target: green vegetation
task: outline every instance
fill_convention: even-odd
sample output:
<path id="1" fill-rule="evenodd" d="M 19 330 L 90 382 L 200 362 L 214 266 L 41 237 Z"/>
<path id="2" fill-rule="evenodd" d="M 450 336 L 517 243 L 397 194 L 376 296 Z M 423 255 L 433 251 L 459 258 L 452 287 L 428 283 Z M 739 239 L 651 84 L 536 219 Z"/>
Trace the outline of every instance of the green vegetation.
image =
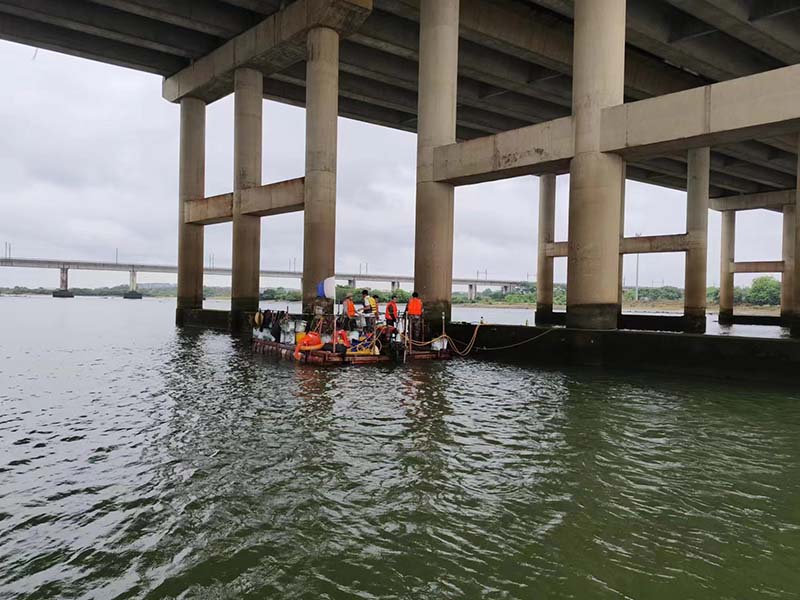
<path id="1" fill-rule="evenodd" d="M 525 283 L 513 287 L 505 294 L 499 290 L 486 289 L 478 291 L 474 300 L 469 300 L 467 292 L 453 292 L 453 304 L 495 304 L 502 305 L 515 304 L 536 305 L 536 283 Z M 734 287 L 734 305 L 776 306 L 780 305 L 781 282 L 769 276 L 763 276 L 755 279 L 749 287 Z M 678 302 L 683 299 L 683 289 L 672 286 L 639 287 L 639 303 L 653 303 Z M 296 302 L 302 300 L 301 290 L 279 287 L 263 289 L 259 299 L 284 302 Z M 122 296 L 129 288 L 125 285 L 112 287 L 90 288 L 69 288 L 77 296 Z M 139 291 L 146 297 L 175 297 L 177 287 L 172 284 L 146 284 L 139 287 Z M 16 286 L 12 288 L 0 287 L 0 294 L 23 295 L 50 295 L 53 290 L 48 288 L 31 288 Z M 337 301 L 342 301 L 348 292 L 352 293 L 355 301 L 360 301 L 362 287 L 336 286 Z M 204 295 L 209 298 L 230 296 L 230 287 L 204 287 Z M 554 305 L 566 305 L 566 285 L 554 284 Z M 719 288 L 710 286 L 707 295 L 709 304 L 719 303 Z M 392 291 L 368 289 L 378 296 L 380 303 L 390 300 Z M 635 297 L 634 288 L 624 288 L 624 302 L 633 302 Z M 406 303 L 410 297 L 410 291 L 396 290 L 399 303 Z"/>
<path id="2" fill-rule="evenodd" d="M 129 290 L 129 286 L 124 285 L 109 287 L 90 288 L 70 287 L 70 291 L 76 296 L 115 297 L 120 297 Z M 143 285 L 137 289 L 144 297 L 175 297 L 177 293 L 177 288 L 173 283 L 151 287 Z M 31 288 L 20 286 L 16 286 L 12 288 L 0 287 L 0 294 L 21 295 L 51 295 L 54 290 L 53 288 Z M 205 297 L 230 297 L 230 288 L 208 286 L 203 288 Z"/>

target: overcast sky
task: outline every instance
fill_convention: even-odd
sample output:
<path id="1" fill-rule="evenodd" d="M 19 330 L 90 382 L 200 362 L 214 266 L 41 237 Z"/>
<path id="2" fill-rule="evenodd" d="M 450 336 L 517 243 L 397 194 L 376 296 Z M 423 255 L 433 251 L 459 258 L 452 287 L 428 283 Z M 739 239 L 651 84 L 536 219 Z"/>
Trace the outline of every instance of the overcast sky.
<path id="1" fill-rule="evenodd" d="M 0 41 L 0 69 L 4 83 L 0 106 L 0 239 L 11 243 L 14 257 L 24 257 L 113 261 L 118 247 L 120 262 L 176 263 L 179 107 L 161 99 L 161 77 Z M 391 272 L 413 274 L 415 135 L 341 118 L 339 123 L 336 269 L 343 272 L 369 268 L 370 273 Z M 536 266 L 538 179 L 525 177 L 456 189 L 454 276 L 464 277 L 488 270 L 489 278 L 535 279 Z M 303 176 L 305 110 L 267 101 L 264 105 L 263 183 Z M 685 230 L 685 193 L 628 181 L 625 235 L 678 233 Z M 233 101 L 231 96 L 208 106 L 206 186 L 207 196 L 232 191 Z M 738 215 L 736 260 L 777 260 L 781 257 L 781 216 L 775 212 L 753 211 Z M 302 266 L 302 212 L 262 219 L 261 265 L 265 268 L 288 268 L 293 261 Z M 683 254 L 641 255 L 640 284 L 683 284 Z M 56 287 L 59 276 L 55 271 L 0 268 L 0 286 L 19 285 Z M 206 227 L 206 256 L 213 254 L 216 266 L 230 265 L 231 224 Z M 709 285 L 719 284 L 719 214 L 712 211 L 709 218 Z M 72 286 L 114 285 L 127 282 L 127 274 L 72 271 L 69 278 Z M 556 239 L 566 239 L 568 177 L 558 177 Z M 625 284 L 633 285 L 636 257 L 628 256 L 625 263 Z M 566 259 L 556 259 L 556 281 L 566 281 Z M 171 276 L 142 274 L 139 281 L 171 281 Z M 227 278 L 205 277 L 208 285 L 229 285 Z M 753 276 L 737 275 L 736 285 L 746 284 Z M 264 280 L 261 285 L 299 284 Z"/>

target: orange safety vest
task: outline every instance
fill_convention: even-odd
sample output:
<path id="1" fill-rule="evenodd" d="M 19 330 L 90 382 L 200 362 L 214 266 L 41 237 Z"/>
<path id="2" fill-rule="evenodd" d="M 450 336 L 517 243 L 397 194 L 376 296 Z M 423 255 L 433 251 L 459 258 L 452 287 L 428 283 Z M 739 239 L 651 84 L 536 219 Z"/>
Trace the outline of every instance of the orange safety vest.
<path id="1" fill-rule="evenodd" d="M 347 298 L 344 301 L 344 306 L 347 316 L 351 318 L 356 316 L 356 311 L 354 302 L 351 299 Z"/>
<path id="2" fill-rule="evenodd" d="M 397 320 L 398 316 L 398 311 L 397 302 L 391 301 L 386 305 L 385 318 L 388 320 Z"/>
<path id="3" fill-rule="evenodd" d="M 423 307 L 421 299 L 412 297 L 408 302 L 407 307 L 407 314 L 414 316 L 421 316 Z"/>

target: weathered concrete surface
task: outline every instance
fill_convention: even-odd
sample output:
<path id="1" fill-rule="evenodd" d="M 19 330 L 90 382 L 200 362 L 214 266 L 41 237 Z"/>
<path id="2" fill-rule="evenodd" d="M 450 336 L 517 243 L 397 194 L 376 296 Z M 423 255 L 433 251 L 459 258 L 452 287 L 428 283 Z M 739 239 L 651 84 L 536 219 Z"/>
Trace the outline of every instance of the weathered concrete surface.
<path id="1" fill-rule="evenodd" d="M 732 265 L 735 259 L 735 243 L 736 211 L 731 211 L 722 212 L 721 231 L 720 274 L 719 297 L 719 324 L 729 324 L 733 323 L 734 281 L 734 273 Z"/>
<path id="2" fill-rule="evenodd" d="M 693 247 L 687 247 L 685 258 L 684 315 L 688 332 L 703 333 L 706 327 L 707 281 L 707 252 L 710 162 L 710 147 L 688 150 L 687 207 L 686 228 L 688 237 L 693 241 Z"/>
<path id="3" fill-rule="evenodd" d="M 293 179 L 241 190 L 240 210 L 243 215 L 264 217 L 293 212 L 302 211 L 304 206 L 304 177 Z M 201 199 L 189 201 L 186 206 L 185 222 L 200 225 L 206 225 L 232 221 L 234 193 L 228 193 Z"/>
<path id="4" fill-rule="evenodd" d="M 254 69 L 265 75 L 279 72 L 292 65 L 305 59 L 307 55 L 306 35 L 313 29 L 320 27 L 333 29 L 342 33 L 349 33 L 360 26 L 372 10 L 372 0 L 297 0 L 184 69 L 163 81 L 163 98 L 173 102 L 190 95 L 210 103 L 232 92 L 234 85 L 234 72 L 241 68 Z"/>
<path id="5" fill-rule="evenodd" d="M 702 236 L 696 233 L 684 233 L 682 234 L 672 234 L 648 236 L 631 237 L 623 238 L 620 244 L 620 254 L 627 254 L 658 253 L 673 252 L 681 252 L 690 249 L 700 249 L 704 246 Z"/>
<path id="6" fill-rule="evenodd" d="M 183 98 L 180 104 L 179 200 L 178 265 L 177 300 L 176 323 L 182 324 L 184 310 L 202 308 L 203 294 L 203 276 L 204 234 L 202 226 L 185 223 L 185 213 L 188 202 L 205 197 L 205 134 L 206 106 L 203 101 L 193 98 Z"/>
<path id="7" fill-rule="evenodd" d="M 234 319 L 244 311 L 253 311 L 258 309 L 261 229 L 260 217 L 242 212 L 242 190 L 261 186 L 262 172 L 262 126 L 263 104 L 263 75 L 254 69 L 239 68 L 235 73 L 234 114 L 234 170 L 232 216 L 232 264 L 231 307 Z"/>
<path id="8" fill-rule="evenodd" d="M 479 329 L 474 358 L 510 361 L 529 366 L 591 365 L 605 368 L 690 374 L 735 379 L 796 382 L 797 373 L 800 368 L 800 340 L 702 335 L 698 334 L 621 331 L 593 331 L 558 328 L 552 329 L 516 326 L 484 325 Z M 457 340 L 468 341 L 471 337 L 475 326 L 471 324 L 451 323 L 447 332 Z M 513 348 L 493 351 L 487 348 L 521 344 Z M 548 331 L 546 335 L 532 341 L 534 337 Z"/>
<path id="9" fill-rule="evenodd" d="M 781 284 L 781 318 L 784 324 L 790 325 L 796 311 L 794 280 L 796 267 L 795 262 L 795 254 L 796 208 L 794 204 L 786 204 L 783 208 L 782 239 L 782 255 L 784 267 Z"/>
<path id="10" fill-rule="evenodd" d="M 733 262 L 731 266 L 732 273 L 782 273 L 784 270 L 784 265 L 782 261 L 748 261 L 744 262 Z"/>
<path id="11" fill-rule="evenodd" d="M 564 117 L 543 123 L 458 143 L 437 147 L 434 151 L 434 180 L 459 185 L 471 184 L 524 175 L 568 172 L 570 160 L 574 154 L 573 117 Z"/>
<path id="12" fill-rule="evenodd" d="M 710 208 L 716 211 L 766 209 L 781 209 L 787 205 L 794 205 L 796 200 L 796 192 L 793 188 L 792 190 L 786 190 L 717 198 L 710 200 Z"/>
<path id="13" fill-rule="evenodd" d="M 573 86 L 572 99 L 575 141 L 575 155 L 570 164 L 570 185 L 567 288 L 567 326 L 584 329 L 610 329 L 616 327 L 619 310 L 619 276 L 620 218 L 626 166 L 619 156 L 602 152 L 601 135 L 601 115 L 604 108 L 623 102 L 626 6 L 625 0 L 610 0 L 600 3 L 589 0 L 575 0 Z"/>
<path id="14" fill-rule="evenodd" d="M 535 316 L 537 325 L 552 323 L 554 274 L 553 270 L 554 264 L 553 257 L 547 254 L 547 245 L 554 243 L 555 227 L 556 176 L 552 174 L 545 174 L 539 177 L 538 249 L 536 282 L 537 300 Z"/>
<path id="15" fill-rule="evenodd" d="M 233 217 L 233 192 L 223 194 L 190 200 L 186 202 L 184 212 L 184 223 L 195 225 L 208 225 L 231 221 Z"/>
<path id="16" fill-rule="evenodd" d="M 304 234 L 303 279 L 302 286 L 304 311 L 310 312 L 315 299 L 317 283 L 334 274 L 335 262 L 337 152 L 338 128 L 339 34 L 331 28 L 315 28 L 309 32 L 307 41 L 306 138 Z"/>
<path id="17" fill-rule="evenodd" d="M 454 190 L 452 185 L 434 180 L 434 147 L 455 143 L 459 29 L 459 0 L 423 0 L 421 4 L 420 28 L 416 201 L 414 274 L 416 289 L 425 301 L 425 315 L 431 322 L 440 323 L 440 314 L 450 320 L 453 259 L 454 218 Z"/>
<path id="18" fill-rule="evenodd" d="M 602 151 L 619 153 L 627 158 L 655 155 L 706 146 L 724 144 L 752 139 L 761 136 L 773 136 L 797 132 L 800 127 L 800 64 L 681 92 L 614 106 L 604 110 L 602 116 Z"/>

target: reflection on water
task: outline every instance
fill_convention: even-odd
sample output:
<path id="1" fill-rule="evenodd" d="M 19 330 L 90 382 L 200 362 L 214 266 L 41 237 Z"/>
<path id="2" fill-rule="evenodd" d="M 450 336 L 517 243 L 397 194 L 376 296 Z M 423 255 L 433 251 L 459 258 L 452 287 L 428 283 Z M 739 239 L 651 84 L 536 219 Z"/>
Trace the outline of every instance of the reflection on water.
<path id="1" fill-rule="evenodd" d="M 793 598 L 800 587 L 800 407 L 795 390 L 731 387 L 722 383 L 586 370 L 548 370 L 471 361 L 339 369 L 301 367 L 252 354 L 241 343 L 221 334 L 175 331 L 171 301 L 0 299 L 0 598 L 461 598 L 466 597 Z"/>

